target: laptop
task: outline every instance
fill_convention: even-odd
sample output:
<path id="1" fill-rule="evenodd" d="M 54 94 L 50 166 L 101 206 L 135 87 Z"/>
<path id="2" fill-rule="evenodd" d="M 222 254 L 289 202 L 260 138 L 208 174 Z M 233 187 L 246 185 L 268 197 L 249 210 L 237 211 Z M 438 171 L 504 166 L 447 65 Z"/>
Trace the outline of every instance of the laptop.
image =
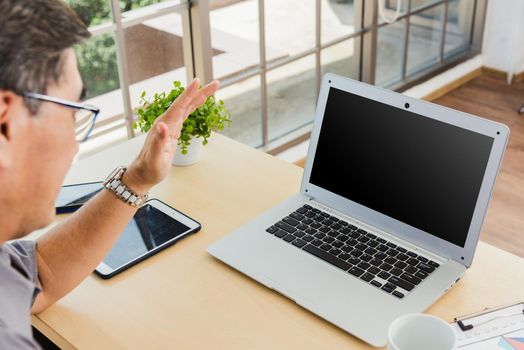
<path id="1" fill-rule="evenodd" d="M 248 276 L 291 299 L 296 303 L 373 346 L 380 347 L 386 345 L 388 325 L 399 315 L 424 311 L 454 285 L 471 265 L 485 215 L 508 138 L 510 129 L 501 124 L 332 74 L 328 74 L 323 78 L 300 191 L 208 247 L 210 254 Z"/>

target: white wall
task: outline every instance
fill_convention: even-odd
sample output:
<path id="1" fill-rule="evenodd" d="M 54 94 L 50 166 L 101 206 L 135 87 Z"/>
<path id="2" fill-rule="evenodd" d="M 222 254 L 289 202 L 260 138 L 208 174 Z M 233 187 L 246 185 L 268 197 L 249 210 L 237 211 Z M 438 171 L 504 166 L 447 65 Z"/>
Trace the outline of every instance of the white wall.
<path id="1" fill-rule="evenodd" d="M 524 72 L 524 0 L 489 0 L 488 3 L 482 53 L 484 66 L 513 74 Z"/>

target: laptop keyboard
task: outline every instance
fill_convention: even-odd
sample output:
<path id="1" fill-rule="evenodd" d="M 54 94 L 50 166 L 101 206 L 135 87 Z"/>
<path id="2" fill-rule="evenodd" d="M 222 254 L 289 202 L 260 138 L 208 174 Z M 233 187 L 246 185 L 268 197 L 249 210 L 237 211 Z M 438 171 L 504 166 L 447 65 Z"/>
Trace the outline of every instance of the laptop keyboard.
<path id="1" fill-rule="evenodd" d="M 304 205 L 274 225 L 266 229 L 267 232 L 345 271 L 366 283 L 370 284 L 381 290 L 398 298 L 402 298 L 410 292 L 440 266 L 438 263 L 370 233 L 363 229 L 339 219 L 309 205 Z"/>

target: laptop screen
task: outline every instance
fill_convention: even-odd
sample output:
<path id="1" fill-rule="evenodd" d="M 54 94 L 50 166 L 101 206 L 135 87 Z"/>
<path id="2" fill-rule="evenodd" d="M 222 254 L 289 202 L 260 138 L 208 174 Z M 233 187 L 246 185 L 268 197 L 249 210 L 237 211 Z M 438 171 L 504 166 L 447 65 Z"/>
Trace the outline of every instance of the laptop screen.
<path id="1" fill-rule="evenodd" d="M 310 178 L 311 183 L 395 219 L 459 246 L 464 247 L 494 139 L 487 136 L 340 90 L 330 88 Z"/>

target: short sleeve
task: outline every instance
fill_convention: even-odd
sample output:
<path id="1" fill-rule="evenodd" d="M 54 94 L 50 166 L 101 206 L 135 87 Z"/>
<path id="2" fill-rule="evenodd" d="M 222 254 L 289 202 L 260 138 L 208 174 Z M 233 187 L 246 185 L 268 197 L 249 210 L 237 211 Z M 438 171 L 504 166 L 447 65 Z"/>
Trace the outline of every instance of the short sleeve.
<path id="1" fill-rule="evenodd" d="M 9 256 L 11 260 L 11 266 L 34 284 L 36 288 L 33 299 L 33 302 L 41 288 L 38 276 L 38 271 L 36 253 L 36 242 L 28 240 L 17 240 L 3 245 L 2 248 Z"/>

